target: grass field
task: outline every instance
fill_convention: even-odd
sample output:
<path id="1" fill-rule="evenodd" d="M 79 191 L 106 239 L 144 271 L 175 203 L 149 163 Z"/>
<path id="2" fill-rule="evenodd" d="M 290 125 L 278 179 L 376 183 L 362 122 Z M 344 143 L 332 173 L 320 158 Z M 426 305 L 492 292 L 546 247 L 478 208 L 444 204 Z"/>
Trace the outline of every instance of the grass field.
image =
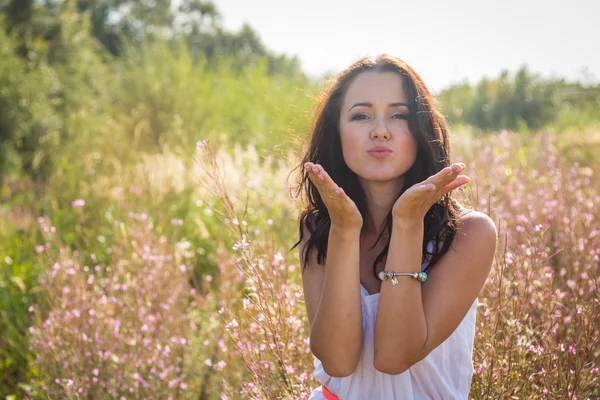
<path id="1" fill-rule="evenodd" d="M 112 168 L 97 169 L 94 179 L 74 179 L 84 171 L 59 171 L 49 190 L 42 194 L 25 178 L 10 180 L 2 209 L 0 297 L 0 362 L 1 390 L 5 396 L 40 398 L 135 398 L 305 398 L 317 384 L 312 378 L 312 364 L 297 251 L 287 252 L 297 238 L 297 219 L 301 204 L 292 191 L 298 152 L 270 156 L 253 146 L 219 147 L 211 141 L 186 155 L 185 151 L 139 156 L 133 160 L 103 159 Z M 592 399 L 600 397 L 598 377 L 600 309 L 598 290 L 600 250 L 600 184 L 596 160 L 600 154 L 597 133 L 584 138 L 540 133 L 526 137 L 504 131 L 493 135 L 477 136 L 466 130 L 453 134 L 453 160 L 465 163 L 472 183 L 454 195 L 468 207 L 488 213 L 498 225 L 500 239 L 492 272 L 479 298 L 471 398 Z M 93 160 L 104 156 L 85 154 L 87 168 L 94 168 Z"/>

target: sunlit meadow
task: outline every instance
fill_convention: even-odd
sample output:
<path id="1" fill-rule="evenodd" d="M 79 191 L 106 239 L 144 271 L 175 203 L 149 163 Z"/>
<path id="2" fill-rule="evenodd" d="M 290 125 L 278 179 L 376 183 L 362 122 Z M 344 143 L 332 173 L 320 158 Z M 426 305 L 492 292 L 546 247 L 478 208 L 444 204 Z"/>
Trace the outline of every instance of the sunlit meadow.
<path id="1" fill-rule="evenodd" d="M 66 3 L 55 23 L 40 17 L 39 24 L 58 35 L 52 45 L 42 38 L 6 34 L 4 20 L 0 20 L 0 232 L 0 399 L 306 399 L 319 384 L 312 378 L 313 364 L 301 282 L 298 249 L 290 250 L 298 238 L 298 216 L 305 205 L 294 191 L 311 109 L 324 82 L 290 69 L 273 69 L 273 58 L 248 58 L 246 53 L 208 59 L 181 41 L 144 40 L 112 58 L 91 35 L 89 13 L 77 11 L 75 2 L 10 2 L 16 4 Z M 600 253 L 600 130 L 595 107 L 574 106 L 560 109 L 562 128 L 578 127 L 572 131 L 478 132 L 466 126 L 452 126 L 452 161 L 465 162 L 471 183 L 453 195 L 468 207 L 489 214 L 498 226 L 499 240 L 492 272 L 479 297 L 470 399 L 600 399 L 600 302 L 598 294 Z"/>
<path id="2" fill-rule="evenodd" d="M 31 352 L 29 383 L 20 385 L 34 398 L 204 398 L 303 399 L 318 385 L 313 378 L 297 251 L 287 252 L 297 239 L 296 219 L 302 204 L 293 191 L 295 159 L 290 153 L 285 164 L 275 169 L 272 159 L 259 157 L 254 148 L 237 148 L 229 155 L 207 141 L 198 141 L 193 168 L 185 169 L 183 161 L 169 155 L 142 158 L 126 182 L 117 174 L 98 187 L 98 197 L 110 196 L 110 203 L 101 210 L 94 210 L 94 193 L 76 199 L 56 216 L 39 215 L 36 222 L 41 238 L 35 248 L 40 269 L 37 288 L 46 294 L 29 306 L 30 326 L 26 333 Z M 490 214 L 499 227 L 500 239 L 492 272 L 480 296 L 475 343 L 471 398 L 595 399 L 600 397 L 598 377 L 600 304 L 598 298 L 598 269 L 600 257 L 599 182 L 594 165 L 568 160 L 560 141 L 541 135 L 526 140 L 505 131 L 482 140 L 457 134 L 453 144 L 454 160 L 465 162 L 472 181 L 467 189 L 454 194 L 468 206 Z M 143 208 L 143 196 L 162 196 L 185 196 L 191 202 L 183 218 L 169 218 L 164 213 Z M 68 221 L 57 226 L 55 218 Z M 177 207 L 173 200 L 164 207 Z"/>
<path id="3" fill-rule="evenodd" d="M 45 188 L 24 176 L 7 177 L 6 204 L 0 204 L 0 394 L 7 398 L 126 399 L 306 399 L 315 386 L 297 249 L 289 251 L 298 238 L 298 216 L 304 204 L 294 191 L 301 148 L 293 149 L 294 138 L 304 139 L 314 87 L 303 79 L 270 78 L 263 65 L 249 67 L 240 74 L 223 67 L 218 72 L 192 60 L 189 54 L 158 47 L 142 50 L 114 66 L 116 73 L 97 71 L 91 78 L 105 97 L 80 94 L 90 101 L 80 104 L 61 120 L 69 137 L 60 148 L 42 147 L 35 159 L 55 158 Z M 452 132 L 452 161 L 464 162 L 472 183 L 454 194 L 465 206 L 487 213 L 496 222 L 500 236 L 493 269 L 479 297 L 471 399 L 600 399 L 600 308 L 598 290 L 600 255 L 600 132 L 594 130 L 555 134 L 546 131 L 524 135 L 503 131 L 488 135 L 458 126 Z"/>

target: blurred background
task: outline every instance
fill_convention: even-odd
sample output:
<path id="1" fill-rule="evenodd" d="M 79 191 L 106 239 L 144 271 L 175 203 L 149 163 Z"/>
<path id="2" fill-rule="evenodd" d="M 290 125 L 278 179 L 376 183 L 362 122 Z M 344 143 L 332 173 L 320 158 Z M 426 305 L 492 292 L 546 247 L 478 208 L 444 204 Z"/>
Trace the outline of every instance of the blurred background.
<path id="1" fill-rule="evenodd" d="M 594 0 L 481 2 L 476 0 L 413 2 L 364 1 L 119 0 L 0 0 L 0 398 L 229 398 L 306 398 L 314 383 L 296 252 L 287 253 L 297 239 L 297 218 L 303 203 L 287 193 L 294 181 L 290 178 L 305 145 L 315 100 L 328 78 L 362 56 L 388 53 L 402 58 L 422 76 L 451 125 L 453 160 L 467 163 L 472 182 L 461 198 L 467 206 L 489 213 L 501 228 L 502 244 L 479 318 L 503 315 L 477 332 L 473 398 L 499 398 L 503 393 L 538 394 L 543 398 L 598 396 L 598 329 L 600 307 L 596 307 L 598 282 L 598 158 L 600 154 L 600 58 L 597 25 L 600 3 Z M 281 290 L 278 297 L 258 280 L 264 265 L 284 272 L 271 277 Z M 276 310 L 244 298 L 251 294 L 284 306 Z M 534 299 L 556 299 L 555 314 Z M 510 286 L 526 276 L 540 285 Z M 252 334 L 248 349 L 239 343 L 242 336 Z M 526 373 L 532 377 L 523 388 L 518 381 Z"/>

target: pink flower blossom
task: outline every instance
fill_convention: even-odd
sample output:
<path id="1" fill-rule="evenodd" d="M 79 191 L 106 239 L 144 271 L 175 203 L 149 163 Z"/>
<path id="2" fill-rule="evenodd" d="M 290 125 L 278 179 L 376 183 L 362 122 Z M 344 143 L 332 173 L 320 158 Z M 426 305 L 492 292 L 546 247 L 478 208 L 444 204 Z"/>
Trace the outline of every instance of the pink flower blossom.
<path id="1" fill-rule="evenodd" d="M 242 237 L 242 241 L 234 244 L 233 248 L 234 250 L 238 250 L 250 246 L 250 240 L 249 242 L 244 234 Z"/>
<path id="2" fill-rule="evenodd" d="M 82 207 L 86 204 L 84 199 L 77 199 L 72 202 L 71 205 L 74 208 L 78 208 Z"/>
<path id="3" fill-rule="evenodd" d="M 223 369 L 226 365 L 227 363 L 224 361 L 222 360 L 213 366 L 213 368 L 218 370 Z"/>

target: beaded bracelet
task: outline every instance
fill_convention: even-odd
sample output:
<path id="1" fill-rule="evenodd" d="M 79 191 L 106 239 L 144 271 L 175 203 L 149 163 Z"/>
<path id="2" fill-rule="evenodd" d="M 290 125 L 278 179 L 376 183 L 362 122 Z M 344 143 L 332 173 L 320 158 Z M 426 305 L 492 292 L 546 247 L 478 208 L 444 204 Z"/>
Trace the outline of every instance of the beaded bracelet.
<path id="1" fill-rule="evenodd" d="M 403 272 L 381 271 L 378 275 L 380 280 L 384 281 L 385 280 L 391 279 L 391 281 L 394 286 L 398 284 L 397 276 L 405 275 L 410 276 L 422 283 L 427 280 L 427 274 L 424 272 L 415 273 Z"/>

